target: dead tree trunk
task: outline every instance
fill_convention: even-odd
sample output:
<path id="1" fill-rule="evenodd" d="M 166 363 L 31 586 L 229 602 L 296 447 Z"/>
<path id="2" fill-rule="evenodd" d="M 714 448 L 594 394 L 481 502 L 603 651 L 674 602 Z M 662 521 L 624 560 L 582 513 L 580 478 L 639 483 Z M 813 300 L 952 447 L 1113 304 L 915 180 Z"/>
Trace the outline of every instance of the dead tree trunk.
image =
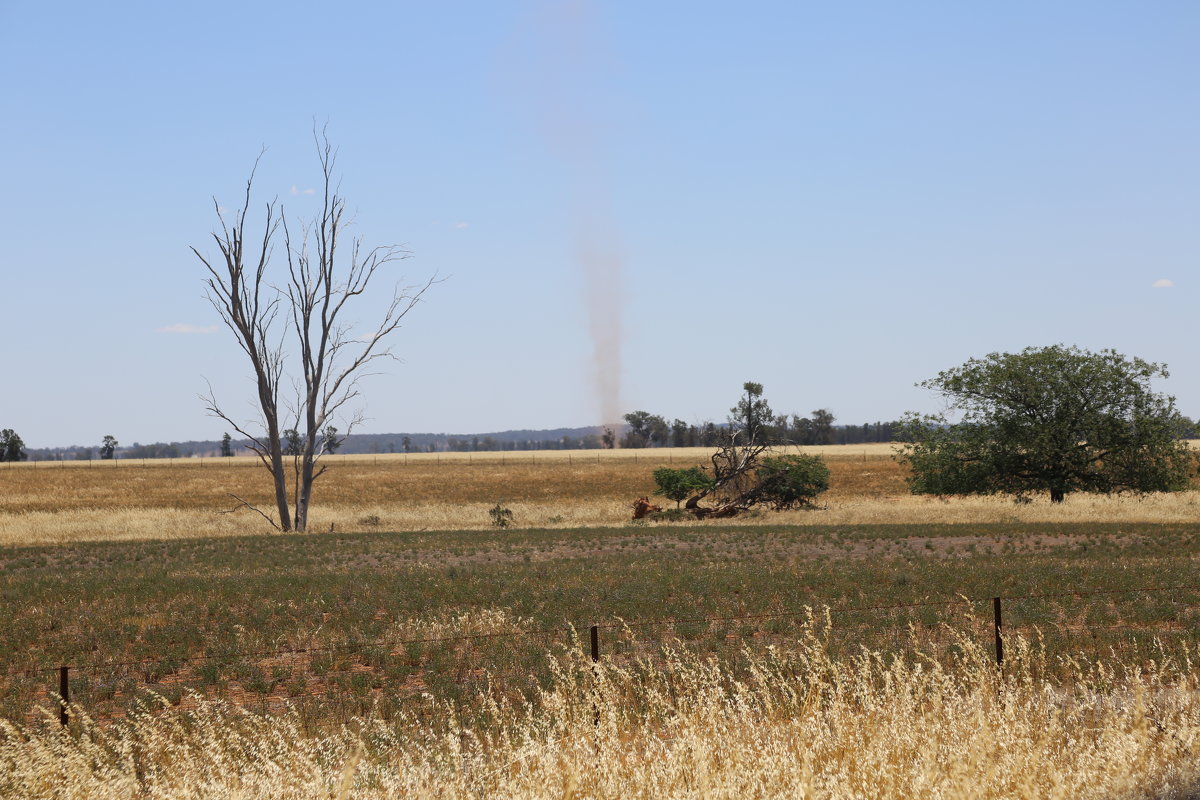
<path id="1" fill-rule="evenodd" d="M 397 286 L 379 324 L 364 331 L 341 319 L 350 301 L 366 293 L 379 270 L 389 263 L 407 258 L 409 254 L 394 245 L 365 249 L 360 238 L 343 243 L 345 200 L 336 192 L 335 153 L 323 131 L 314 131 L 324 181 L 320 215 L 300 226 L 294 239 L 286 216 L 274 201 L 267 204 L 262 238 L 251 270 L 243 261 L 244 232 L 255 170 L 246 183 L 245 204 L 229 227 L 218 204 L 219 232 L 212 234 L 224 261 L 218 268 L 192 247 L 211 275 L 206 281 L 209 298 L 249 359 L 257 381 L 260 434 L 252 433 L 222 410 L 211 390 L 205 398 L 209 411 L 227 421 L 246 438 L 272 476 L 280 530 L 306 531 L 314 481 L 326 470 L 319 462 L 328 445 L 322 433 L 332 419 L 349 416 L 344 435 L 349 435 L 361 417 L 349 405 L 359 394 L 358 382 L 369 362 L 393 356 L 384 341 L 436 280 L 412 287 Z M 290 499 L 281 437 L 279 390 L 285 376 L 298 390 L 291 410 L 301 437 L 300 453 L 293 456 L 294 482 Z M 274 238 L 282 229 L 288 271 L 282 282 L 267 275 Z M 299 362 L 288 369 L 284 359 L 289 355 Z M 282 315 L 284 330 L 277 330 L 274 324 Z"/>
<path id="2" fill-rule="evenodd" d="M 280 381 L 283 373 L 283 355 L 281 347 L 271 330 L 279 311 L 279 298 L 265 283 L 274 238 L 280 226 L 280 216 L 274 200 L 266 205 L 262 237 L 258 244 L 254 263 L 246 264 L 245 231 L 254 177 L 258 163 L 257 159 L 245 187 L 245 205 L 235 213 L 232 224 L 228 223 L 219 204 L 213 199 L 221 231 L 211 234 L 221 255 L 221 262 L 210 261 L 195 248 L 191 248 L 210 273 L 205 282 L 208 298 L 249 359 L 255 375 L 258 405 L 265 434 L 253 432 L 223 412 L 211 389 L 204 399 L 210 412 L 222 418 L 249 440 L 249 446 L 272 475 L 276 506 L 281 531 L 291 530 L 288 495 L 280 439 L 278 406 Z"/>

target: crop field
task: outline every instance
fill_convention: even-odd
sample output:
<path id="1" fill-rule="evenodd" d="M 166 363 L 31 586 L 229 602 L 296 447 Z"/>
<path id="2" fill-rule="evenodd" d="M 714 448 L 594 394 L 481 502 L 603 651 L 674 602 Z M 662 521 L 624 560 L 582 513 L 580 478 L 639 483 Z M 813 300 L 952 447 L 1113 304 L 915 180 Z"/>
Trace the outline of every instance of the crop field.
<path id="1" fill-rule="evenodd" d="M 966 797 L 1045 796 L 1055 777 L 1070 776 L 1064 796 L 1139 797 L 1138 786 L 1196 787 L 1184 765 L 1200 763 L 1200 699 L 1190 664 L 1200 657 L 1200 496 L 1070 498 L 1064 503 L 910 497 L 888 447 L 828 450 L 832 478 L 821 511 L 752 514 L 732 521 L 630 523 L 628 502 L 652 491 L 655 466 L 701 463 L 703 452 L 459 454 L 337 458 L 318 484 L 311 533 L 280 535 L 247 510 L 225 515 L 233 494 L 267 506 L 264 473 L 247 459 L 76 465 L 22 465 L 0 468 L 0 619 L 0 755 L 0 796 L 37 797 L 34 760 L 76 764 L 94 786 L 133 769 L 119 753 L 137 750 L 143 759 L 186 760 L 191 747 L 225 760 L 249 796 L 264 763 L 296 771 L 296 797 L 336 793 L 344 778 L 359 796 L 621 796 L 622 780 L 683 796 L 681 766 L 651 767 L 669 752 L 712 777 L 715 796 L 779 796 L 740 786 L 768 768 L 748 756 L 756 747 L 805 768 L 817 795 L 917 796 L 967 777 L 918 760 L 921 737 L 962 745 L 977 761 L 1003 749 L 1015 774 Z M 59 665 L 68 665 L 73 722 L 59 733 L 56 717 Z M 147 797 L 182 792 L 162 771 L 131 778 Z M 1006 665 L 995 670 L 993 597 L 1003 598 Z M 1104 741 L 1079 752 L 1045 756 L 1046 738 Z M 486 510 L 498 503 L 515 511 L 513 528 L 494 529 Z M 1027 791 L 1017 785 L 1020 760 L 1047 765 Z M 867 770 L 839 785 L 837 769 L 855 771 L 859 759 L 879 759 L 873 785 Z M 595 776 L 580 770 L 589 751 L 616 760 Z M 1133 772 L 1095 773 L 1102 752 Z M 223 770 L 188 778 L 219 792 Z M 787 750 L 797 736 L 815 742 L 809 755 Z M 994 738 L 963 738 L 973 719 Z M 858 730 L 858 743 L 817 732 Z M 1051 705 L 1058 709 L 1051 728 L 1038 727 Z M 601 661 L 588 659 L 592 625 Z M 248 740 L 271 757 L 248 758 Z M 740 767 L 717 756 L 744 753 Z"/>
<path id="2" fill-rule="evenodd" d="M 324 532 L 475 530 L 490 528 L 489 509 L 498 504 L 513 510 L 515 526 L 554 529 L 624 525 L 630 521 L 630 502 L 653 491 L 653 468 L 706 463 L 708 450 L 696 448 L 631 451 L 552 451 L 528 453 L 427 454 L 331 457 L 329 471 L 316 484 L 309 529 Z M 271 532 L 269 525 L 248 509 L 223 514 L 238 505 L 233 494 L 265 509 L 274 507 L 265 473 L 254 458 L 166 460 L 162 461 L 48 462 L 36 464 L 0 464 L 0 546 L 111 540 L 236 536 Z M 1089 521 L 1186 522 L 1199 518 L 1200 495 L 1195 492 L 1138 498 L 1073 496 L 1055 507 L 1042 498 L 1024 506 L 1002 498 L 943 499 L 908 495 L 902 466 L 892 458 L 892 445 L 803 448 L 824 455 L 832 471 L 830 490 L 821 497 L 822 510 L 770 514 L 770 521 L 795 525 L 950 524 Z M 752 515 L 723 524 L 761 524 L 767 517 Z"/>

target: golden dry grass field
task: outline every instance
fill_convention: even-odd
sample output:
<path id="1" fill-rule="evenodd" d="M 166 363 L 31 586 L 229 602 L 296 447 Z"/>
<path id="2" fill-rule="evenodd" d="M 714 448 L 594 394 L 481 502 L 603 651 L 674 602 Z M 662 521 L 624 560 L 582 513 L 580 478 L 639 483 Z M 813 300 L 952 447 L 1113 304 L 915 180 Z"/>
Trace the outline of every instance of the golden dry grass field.
<path id="1" fill-rule="evenodd" d="M 629 521 L 631 501 L 654 490 L 653 468 L 704 463 L 709 451 L 699 448 L 628 451 L 555 451 L 500 453 L 336 456 L 326 459 L 330 469 L 316 484 L 310 530 L 316 532 L 463 530 L 489 528 L 488 509 L 498 503 L 512 510 L 517 527 L 568 528 L 623 525 Z M 248 509 L 222 514 L 237 505 L 233 494 L 267 510 L 273 507 L 266 473 L 254 458 L 198 459 L 0 464 L 0 546 L 106 540 L 223 536 L 269 532 L 269 525 Z M 821 497 L 821 510 L 758 514 L 737 520 L 703 524 L 760 524 L 766 521 L 802 525 L 1006 522 L 1085 522 L 1090 521 L 1183 522 L 1200 517 L 1200 495 L 1193 491 L 1174 495 L 1098 497 L 1075 494 L 1056 507 L 1043 498 L 1022 506 L 1006 498 L 954 498 L 914 497 L 907 492 L 903 467 L 892 457 L 892 444 L 802 448 L 823 455 L 831 469 L 830 490 Z"/>
<path id="2" fill-rule="evenodd" d="M 74 735 L 49 726 L 0 725 L 0 791 L 8 799 L 229 798 L 284 800 L 319 798 L 509 798 L 534 800 L 672 798 L 879 800 L 1188 800 L 1200 786 L 1200 686 L 1182 659 L 1168 656 L 1146 668 L 1078 661 L 1068 683 L 1037 680 L 1045 654 L 1016 641 L 1011 669 L 998 674 L 983 649 L 964 641 L 962 662 L 954 669 L 864 655 L 856 659 L 830 659 L 811 637 L 793 651 L 752 655 L 749 674 L 736 680 L 717 663 L 678 652 L 656 669 L 565 659 L 550 686 L 529 703 L 491 705 L 485 719 L 467 726 L 449 706 L 434 721 L 414 715 L 388 721 L 372 717 L 313 733 L 294 714 L 261 717 L 221 703 L 200 703 L 185 711 L 153 706 L 124 723 L 103 728 L 83 719 Z"/>

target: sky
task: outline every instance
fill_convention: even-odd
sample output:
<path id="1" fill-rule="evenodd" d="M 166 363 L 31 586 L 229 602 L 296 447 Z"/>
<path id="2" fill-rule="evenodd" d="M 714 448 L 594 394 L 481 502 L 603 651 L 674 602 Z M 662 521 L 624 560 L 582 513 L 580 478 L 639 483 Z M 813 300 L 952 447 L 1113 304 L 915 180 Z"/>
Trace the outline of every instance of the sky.
<path id="1" fill-rule="evenodd" d="M 1200 364 L 1194 343 L 1200 252 L 1200 4 L 1189 2 L 686 2 L 670 0 L 338 3 L 46 3 L 0 0 L 0 183 L 0 355 L 5 364 L 0 419 L 31 447 L 188 440 L 218 438 L 229 426 L 204 412 L 207 386 L 238 419 L 254 419 L 249 365 L 203 294 L 204 268 L 189 248 L 213 255 L 214 203 L 236 210 L 255 159 L 254 213 L 274 197 L 297 225 L 317 211 L 320 172 L 312 128 L 326 125 L 356 234 L 368 245 L 400 244 L 412 257 L 389 266 L 349 318 L 369 328 L 393 289 L 438 279 L 390 342 L 396 358 L 363 381 L 361 432 L 473 432 L 594 425 L 636 408 L 691 422 L 724 419 L 746 380 L 760 382 L 777 413 L 831 408 L 840 423 L 856 424 L 941 409 L 941 399 L 914 385 L 972 357 L 1060 343 L 1166 362 L 1172 376 L 1154 387 L 1176 396 L 1182 413 L 1200 416 Z"/>

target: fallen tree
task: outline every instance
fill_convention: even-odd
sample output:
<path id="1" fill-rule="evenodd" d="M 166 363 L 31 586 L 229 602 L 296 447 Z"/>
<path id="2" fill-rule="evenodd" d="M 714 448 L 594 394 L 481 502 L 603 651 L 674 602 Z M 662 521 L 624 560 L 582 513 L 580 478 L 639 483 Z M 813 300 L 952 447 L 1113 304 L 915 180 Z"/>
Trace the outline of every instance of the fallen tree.
<path id="1" fill-rule="evenodd" d="M 696 518 L 726 518 L 736 516 L 759 504 L 766 504 L 776 510 L 813 507 L 818 496 L 828 489 L 829 470 L 819 456 L 796 454 L 773 454 L 770 422 L 772 415 L 766 400 L 762 398 L 763 386 L 748 381 L 744 386 L 745 395 L 734 408 L 720 445 L 712 455 L 708 466 L 677 469 L 660 467 L 653 474 L 657 487 L 655 494 L 674 500 Z"/>

